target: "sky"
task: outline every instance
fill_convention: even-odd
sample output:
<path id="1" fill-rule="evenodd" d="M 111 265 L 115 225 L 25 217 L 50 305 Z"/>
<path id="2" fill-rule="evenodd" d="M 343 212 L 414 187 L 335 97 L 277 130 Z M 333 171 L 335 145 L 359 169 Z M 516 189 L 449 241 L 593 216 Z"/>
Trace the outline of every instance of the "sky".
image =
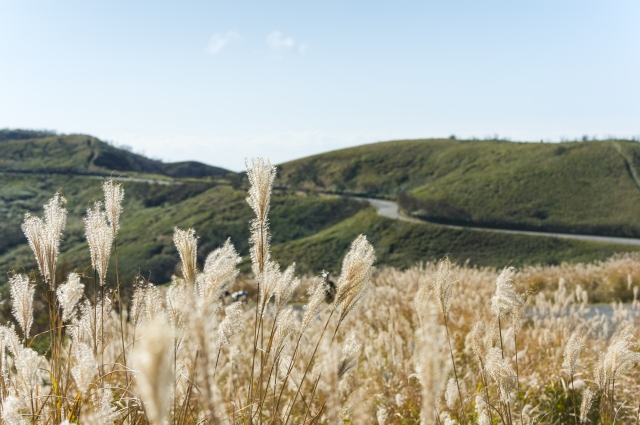
<path id="1" fill-rule="evenodd" d="M 243 170 L 245 158 L 267 157 L 275 164 L 321 152 L 385 140 L 434 137 L 483 138 L 496 135 L 518 141 L 553 141 L 583 137 L 636 137 L 640 135 L 640 5 L 637 0 L 444 1 L 226 1 L 58 1 L 0 0 L 0 128 L 52 129 L 62 133 L 86 133 L 164 161 L 195 160 L 234 170 Z"/>

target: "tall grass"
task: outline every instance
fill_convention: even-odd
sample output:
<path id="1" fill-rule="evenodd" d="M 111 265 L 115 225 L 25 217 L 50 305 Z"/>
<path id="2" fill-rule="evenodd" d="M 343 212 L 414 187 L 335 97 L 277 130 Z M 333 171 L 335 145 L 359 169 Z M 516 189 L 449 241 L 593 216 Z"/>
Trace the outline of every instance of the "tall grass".
<path id="1" fill-rule="evenodd" d="M 295 263 L 284 269 L 271 257 L 269 225 L 270 194 L 276 169 L 267 161 L 255 160 L 247 167 L 251 186 L 247 200 L 256 215 L 251 224 L 251 257 L 255 298 L 246 303 L 230 301 L 224 294 L 237 282 L 240 258 L 231 241 L 210 253 L 202 265 L 197 262 L 198 240 L 195 229 L 175 229 L 174 240 L 181 261 L 178 274 L 167 287 L 159 287 L 139 276 L 135 282 L 130 305 L 122 304 L 119 270 L 106 270 L 112 253 L 117 263 L 117 239 L 124 192 L 121 185 L 109 179 L 103 185 L 105 199 L 88 210 L 85 223 L 92 272 L 71 273 L 61 285 L 55 279 L 57 253 L 65 222 L 64 198 L 57 193 L 45 207 L 44 219 L 27 215 L 23 228 L 39 265 L 40 275 L 15 274 L 10 278 L 12 311 L 16 323 L 0 327 L 0 368 L 1 420 L 7 424 L 320 424 L 426 424 L 637 423 L 640 376 L 633 366 L 640 361 L 636 340 L 637 284 L 634 280 L 638 266 L 635 257 L 618 257 L 597 265 L 495 270 L 454 265 L 447 259 L 401 271 L 389 268 L 374 270 L 375 252 L 365 236 L 358 236 L 344 256 L 341 273 L 334 281 L 325 273 L 318 277 L 295 277 Z M 614 304 L 612 317 L 593 313 L 585 283 L 595 279 L 617 281 L 623 274 L 634 300 L 631 305 Z M 34 335 L 34 305 L 40 296 L 47 303 L 48 329 Z M 43 354 L 33 349 L 48 342 Z"/>

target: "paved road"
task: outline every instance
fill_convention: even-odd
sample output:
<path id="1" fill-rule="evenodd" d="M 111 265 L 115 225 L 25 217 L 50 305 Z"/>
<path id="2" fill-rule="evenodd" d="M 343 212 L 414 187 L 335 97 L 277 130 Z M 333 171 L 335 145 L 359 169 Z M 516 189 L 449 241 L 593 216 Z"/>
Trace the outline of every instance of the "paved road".
<path id="1" fill-rule="evenodd" d="M 489 232 L 527 235 L 545 237 L 550 237 L 608 243 L 631 245 L 640 245 L 640 239 L 617 237 L 571 234 L 532 231 L 499 229 L 465 226 L 430 223 L 431 224 L 450 228 Z M 379 215 L 393 219 L 415 223 L 426 223 L 425 221 L 410 217 L 400 214 L 397 203 L 390 201 L 368 198 L 367 201 L 376 208 Z"/>
<path id="2" fill-rule="evenodd" d="M 114 175 L 113 180 L 120 181 L 128 181 L 146 183 L 165 185 L 181 184 L 181 182 L 157 179 L 144 178 L 130 177 L 115 177 Z M 88 177 L 96 179 L 109 179 L 105 176 L 89 175 Z"/>

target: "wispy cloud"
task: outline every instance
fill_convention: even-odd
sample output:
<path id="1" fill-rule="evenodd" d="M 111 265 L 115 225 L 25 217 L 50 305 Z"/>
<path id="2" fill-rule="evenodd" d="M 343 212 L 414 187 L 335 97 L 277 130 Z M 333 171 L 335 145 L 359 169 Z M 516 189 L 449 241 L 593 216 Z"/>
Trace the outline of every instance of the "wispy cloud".
<path id="1" fill-rule="evenodd" d="M 222 51 L 229 43 L 242 40 L 242 36 L 236 32 L 230 31 L 224 34 L 215 33 L 211 38 L 207 47 L 207 52 L 214 55 Z"/>
<path id="2" fill-rule="evenodd" d="M 307 44 L 296 41 L 293 37 L 288 36 L 284 36 L 284 34 L 279 31 L 274 31 L 269 34 L 266 40 L 267 46 L 274 52 L 280 54 L 286 53 L 293 52 L 300 54 L 304 54 L 308 48 Z"/>

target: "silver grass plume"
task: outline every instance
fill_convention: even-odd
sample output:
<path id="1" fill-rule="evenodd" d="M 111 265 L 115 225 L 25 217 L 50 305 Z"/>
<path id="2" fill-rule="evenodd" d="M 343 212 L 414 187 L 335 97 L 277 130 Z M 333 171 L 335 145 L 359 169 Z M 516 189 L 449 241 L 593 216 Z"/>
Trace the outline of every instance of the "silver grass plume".
<path id="1" fill-rule="evenodd" d="M 613 338 L 605 353 L 601 357 L 595 372 L 596 381 L 601 390 L 605 390 L 611 381 L 620 377 L 627 372 L 640 361 L 640 353 L 630 350 L 637 344 L 633 334 L 634 330 L 633 325 L 629 325 L 617 333 Z"/>
<path id="2" fill-rule="evenodd" d="M 386 425 L 386 423 L 388 416 L 388 410 L 382 407 L 377 410 L 376 414 L 376 418 L 378 425 Z"/>
<path id="3" fill-rule="evenodd" d="M 343 418 L 347 417 L 350 418 L 351 423 L 355 425 L 360 423 L 361 418 L 358 411 L 355 415 L 354 413 L 354 407 L 358 401 L 362 398 L 361 389 L 354 389 L 347 397 L 342 404 L 339 414 L 339 418 Z M 338 423 L 345 423 L 342 421 Z"/>
<path id="4" fill-rule="evenodd" d="M 295 290 L 300 285 L 300 279 L 294 276 L 295 268 L 296 263 L 292 263 L 285 271 L 281 273 L 274 295 L 276 312 L 280 311 L 285 306 L 292 296 Z"/>
<path id="5" fill-rule="evenodd" d="M 304 307 L 305 312 L 302 320 L 300 333 L 304 333 L 310 322 L 319 314 L 323 307 L 326 294 L 325 293 L 325 289 L 322 280 L 316 279 L 315 285 L 310 286 L 308 293 L 309 299 L 308 303 Z"/>
<path id="6" fill-rule="evenodd" d="M 134 328 L 137 328 L 139 324 L 143 321 L 144 317 L 145 302 L 148 283 L 141 279 L 136 283 L 134 283 L 134 291 L 131 300 L 131 307 L 129 316 L 132 324 Z"/>
<path id="7" fill-rule="evenodd" d="M 281 276 L 279 265 L 273 261 L 268 261 L 265 265 L 262 273 L 260 277 L 259 305 L 262 312 L 266 315 L 266 306 L 276 290 Z"/>
<path id="8" fill-rule="evenodd" d="M 87 343 L 94 343 L 98 352 L 102 351 L 102 335 L 106 335 L 106 329 L 109 325 L 108 323 L 110 316 L 112 304 L 110 298 L 105 295 L 103 304 L 99 297 L 96 302 L 102 308 L 95 308 L 89 300 L 85 300 L 80 306 L 80 319 L 78 323 L 78 340 Z M 105 339 L 108 344 L 108 338 Z"/>
<path id="9" fill-rule="evenodd" d="M 100 281 L 100 285 L 104 286 L 114 235 L 107 221 L 107 215 L 102 209 L 102 203 L 96 202 L 93 208 L 88 209 L 84 219 L 85 225 L 85 232 L 90 251 L 92 265 L 98 274 Z"/>
<path id="10" fill-rule="evenodd" d="M 192 305 L 189 302 L 193 300 L 192 296 L 193 292 L 188 290 L 186 285 L 180 282 L 174 277 L 172 283 L 166 292 L 166 300 L 167 312 L 169 323 L 174 330 L 176 339 L 179 343 L 186 332 L 186 315 L 191 314 Z"/>
<path id="11" fill-rule="evenodd" d="M 452 301 L 452 289 L 455 282 L 451 279 L 451 269 L 452 265 L 448 257 L 446 257 L 438 263 L 438 268 L 434 279 L 431 285 L 431 289 L 432 295 L 437 303 L 443 315 L 447 317 Z"/>
<path id="12" fill-rule="evenodd" d="M 415 375 L 420 382 L 422 391 L 421 424 L 432 425 L 439 423 L 436 417 L 437 406 L 446 386 L 450 366 L 441 350 L 446 345 L 446 339 L 444 328 L 439 326 L 436 321 L 437 315 L 436 307 L 428 304 L 422 323 L 416 331 L 416 339 L 417 347 L 415 361 Z"/>
<path id="13" fill-rule="evenodd" d="M 367 239 L 365 235 L 359 235 L 352 243 L 350 251 L 346 255 L 343 261 L 341 274 L 337 283 L 337 289 L 335 301 L 335 306 L 341 308 L 340 321 L 342 321 L 351 310 L 356 306 L 358 302 L 366 292 L 370 283 L 370 278 L 373 271 L 373 264 L 376 258 L 374 249 Z"/>
<path id="14" fill-rule="evenodd" d="M 252 266 L 254 274 L 259 280 L 263 271 L 262 269 L 270 259 L 269 245 L 270 239 L 269 230 L 268 215 L 270 208 L 270 198 L 274 180 L 276 175 L 276 168 L 271 165 L 270 161 L 259 158 L 257 159 L 252 159 L 251 167 L 246 162 L 247 174 L 250 185 L 246 201 L 255 213 L 255 217 L 250 224 L 250 253 L 252 261 Z"/>
<path id="15" fill-rule="evenodd" d="M 91 348 L 86 344 L 78 341 L 73 347 L 73 355 L 77 363 L 71 369 L 71 373 L 80 392 L 85 393 L 98 375 L 98 363 L 95 359 L 92 348 Z"/>
<path id="16" fill-rule="evenodd" d="M 22 329 L 25 340 L 28 339 L 33 320 L 33 301 L 35 290 L 35 283 L 30 281 L 28 276 L 20 274 L 16 274 L 9 279 L 12 304 L 12 313 Z"/>
<path id="17" fill-rule="evenodd" d="M 276 322 L 276 329 L 274 335 L 274 340 L 273 345 L 275 352 L 274 358 L 278 358 L 280 355 L 286 344 L 286 338 L 296 330 L 295 313 L 293 307 L 288 307 L 280 313 Z"/>
<path id="18" fill-rule="evenodd" d="M 104 181 L 102 187 L 104 195 L 105 212 L 114 237 L 115 238 L 120 227 L 120 215 L 122 212 L 122 202 L 124 198 L 124 189 L 122 184 L 116 182 L 112 179 Z"/>
<path id="19" fill-rule="evenodd" d="M 318 382 L 318 389 L 324 392 L 326 396 L 324 401 L 326 413 L 324 415 L 328 424 L 334 424 L 339 423 L 338 415 L 341 405 L 340 386 L 336 364 L 339 364 L 340 353 L 338 347 L 325 341 L 320 348 L 321 356 L 312 374 L 321 378 Z"/>
<path id="20" fill-rule="evenodd" d="M 19 378 L 18 383 L 23 386 L 23 390 L 27 393 L 33 392 L 41 381 L 39 371 L 40 365 L 43 359 L 38 354 L 35 350 L 21 345 L 17 350 L 13 352 L 15 359 L 15 365 Z"/>
<path id="21" fill-rule="evenodd" d="M 225 308 L 225 317 L 220 324 L 218 328 L 218 343 L 219 347 L 228 344 L 231 338 L 237 334 L 241 330 L 243 322 L 243 308 L 242 303 L 236 302 Z"/>
<path id="22" fill-rule="evenodd" d="M 84 293 L 84 285 L 80 281 L 80 275 L 76 273 L 70 273 L 66 282 L 58 287 L 57 292 L 57 297 L 62 310 L 62 321 L 66 322 L 75 317 L 75 308 L 78 302 L 82 297 Z"/>
<path id="23" fill-rule="evenodd" d="M 476 395 L 475 402 L 475 407 L 476 413 L 478 417 L 478 425 L 491 425 L 490 417 L 487 412 L 488 409 L 487 404 L 484 399 L 481 395 Z"/>
<path id="24" fill-rule="evenodd" d="M 498 386 L 501 400 L 504 402 L 508 401 L 510 392 L 514 389 L 517 383 L 517 379 L 515 371 L 513 369 L 502 356 L 500 348 L 494 347 L 488 353 L 485 361 L 488 374 L 492 377 Z"/>
<path id="25" fill-rule="evenodd" d="M 197 239 L 194 229 L 182 230 L 176 227 L 174 230 L 174 243 L 179 253 L 182 264 L 182 271 L 186 282 L 191 285 L 195 284 L 197 269 L 196 257 L 197 255 Z"/>
<path id="26" fill-rule="evenodd" d="M 0 324 L 0 385 L 4 385 L 5 389 L 9 387 L 9 368 L 7 362 L 7 346 L 8 342 L 5 336 L 5 329 L 7 329 Z"/>
<path id="27" fill-rule="evenodd" d="M 15 382 L 21 394 L 29 394 L 35 391 L 41 380 L 39 372 L 39 368 L 44 361 L 43 357 L 39 356 L 37 352 L 30 348 L 23 345 L 19 340 L 13 327 L 0 327 L 4 342 L 4 344 L 8 350 L 13 355 L 14 361 L 14 365 L 18 378 Z"/>
<path id="28" fill-rule="evenodd" d="M 457 422 L 453 419 L 450 416 L 448 412 L 443 412 L 440 417 L 440 423 L 443 425 L 457 425 Z"/>
<path id="29" fill-rule="evenodd" d="M 496 284 L 496 290 L 495 294 L 492 298 L 492 310 L 494 314 L 502 318 L 509 314 L 513 314 L 517 310 L 522 307 L 524 303 L 514 290 L 512 283 L 516 270 L 512 267 L 505 267 L 497 279 Z"/>
<path id="30" fill-rule="evenodd" d="M 591 388 L 588 387 L 583 391 L 580 412 L 580 423 L 586 423 L 588 416 L 589 411 L 592 404 L 595 393 Z"/>
<path id="31" fill-rule="evenodd" d="M 209 300 L 217 299 L 226 288 L 229 285 L 234 282 L 237 277 L 239 272 L 236 266 L 241 262 L 241 258 L 237 253 L 229 238 L 224 245 L 210 253 L 206 258 L 203 272 L 198 278 L 198 290 L 203 300 Z"/>
<path id="32" fill-rule="evenodd" d="M 165 313 L 165 310 L 162 302 L 163 298 L 159 288 L 151 282 L 140 280 L 137 285 L 132 298 L 131 317 L 132 322 L 136 328 L 144 321 L 152 322 L 158 317 Z"/>
<path id="33" fill-rule="evenodd" d="M 342 378 L 347 372 L 356 367 L 358 363 L 358 359 L 362 345 L 362 344 L 357 341 L 354 333 L 351 333 L 343 345 L 341 356 L 338 369 L 338 379 Z"/>
<path id="34" fill-rule="evenodd" d="M 44 207 L 44 219 L 32 216 L 27 212 L 25 215 L 25 219 L 21 227 L 35 256 L 41 274 L 44 280 L 49 283 L 52 289 L 54 289 L 57 258 L 59 253 L 60 240 L 66 223 L 67 210 L 62 206 L 66 203 L 65 199 L 60 193 L 56 193 Z"/>
<path id="35" fill-rule="evenodd" d="M 301 376 L 300 378 L 300 373 L 293 360 L 291 356 L 283 356 L 278 364 L 278 376 L 282 379 L 288 376 L 291 378 L 287 382 L 292 388 L 294 392 L 300 384 Z"/>
<path id="36" fill-rule="evenodd" d="M 173 371 L 171 363 L 173 338 L 166 323 L 162 317 L 145 326 L 141 333 L 142 337 L 134 347 L 132 359 L 134 368 L 137 372 L 136 376 L 138 392 L 150 422 L 155 425 L 163 424 L 168 415 L 169 399 L 173 385 Z"/>
<path id="37" fill-rule="evenodd" d="M 23 347 L 20 354 L 16 360 L 16 366 L 21 379 L 26 385 L 26 387 L 33 392 L 41 381 L 39 370 L 43 359 L 35 350 L 27 347 Z"/>
<path id="38" fill-rule="evenodd" d="M 55 274 L 57 258 L 59 253 L 59 248 L 62 234 L 66 224 L 67 211 L 63 206 L 67 201 L 61 194 L 57 193 L 44 207 L 44 217 L 47 233 L 47 256 L 50 262 L 49 270 L 52 274 L 51 279 L 55 280 Z"/>
<path id="39" fill-rule="evenodd" d="M 30 422 L 27 419 L 27 415 L 22 416 L 21 411 L 27 409 L 26 405 L 23 397 L 18 397 L 14 391 L 10 391 L 9 395 L 4 398 L 2 405 L 2 418 L 4 423 L 8 425 L 26 425 Z"/>
<path id="40" fill-rule="evenodd" d="M 480 360 L 485 358 L 488 352 L 492 347 L 491 335 L 488 334 L 484 325 L 478 318 L 473 324 L 470 332 L 467 338 L 470 344 L 471 348 L 473 352 Z"/>
<path id="41" fill-rule="evenodd" d="M 48 269 L 48 263 L 46 255 L 47 249 L 47 229 L 45 223 L 41 218 L 32 216 L 27 212 L 23 223 L 21 227 L 35 256 L 41 275 L 46 282 L 50 282 L 50 273 Z"/>
<path id="42" fill-rule="evenodd" d="M 2 338 L 3 342 L 3 346 L 16 357 L 20 354 L 20 349 L 23 345 L 19 339 L 15 330 L 15 329 L 12 323 L 11 326 L 6 326 L 0 325 L 0 331 Z"/>
<path id="43" fill-rule="evenodd" d="M 574 331 L 570 337 L 564 350 L 564 358 L 563 367 L 567 369 L 569 374 L 572 376 L 575 374 L 576 366 L 581 351 L 585 345 L 584 337 L 579 331 Z"/>
<path id="44" fill-rule="evenodd" d="M 426 277 L 422 277 L 419 281 L 419 285 L 418 290 L 414 299 L 414 304 L 420 323 L 423 323 L 425 316 L 425 310 L 428 310 L 428 304 L 430 296 L 431 288 L 428 281 Z"/>
<path id="45" fill-rule="evenodd" d="M 458 392 L 456 382 L 454 378 L 450 378 L 447 383 L 445 394 L 445 401 L 448 409 L 453 410 L 455 406 L 456 402 L 458 398 Z"/>
<path id="46" fill-rule="evenodd" d="M 150 322 L 154 321 L 158 318 L 166 314 L 166 309 L 165 309 L 162 301 L 163 299 L 162 294 L 160 288 L 154 284 L 150 282 L 147 287 L 145 294 L 144 312 L 146 319 Z"/>
<path id="47" fill-rule="evenodd" d="M 112 425 L 118 418 L 117 408 L 113 403 L 113 394 L 110 388 L 106 387 L 107 388 L 102 388 L 93 394 L 94 401 L 93 402 L 95 411 L 90 414 L 85 420 L 87 423 L 91 423 L 97 425 Z"/>

